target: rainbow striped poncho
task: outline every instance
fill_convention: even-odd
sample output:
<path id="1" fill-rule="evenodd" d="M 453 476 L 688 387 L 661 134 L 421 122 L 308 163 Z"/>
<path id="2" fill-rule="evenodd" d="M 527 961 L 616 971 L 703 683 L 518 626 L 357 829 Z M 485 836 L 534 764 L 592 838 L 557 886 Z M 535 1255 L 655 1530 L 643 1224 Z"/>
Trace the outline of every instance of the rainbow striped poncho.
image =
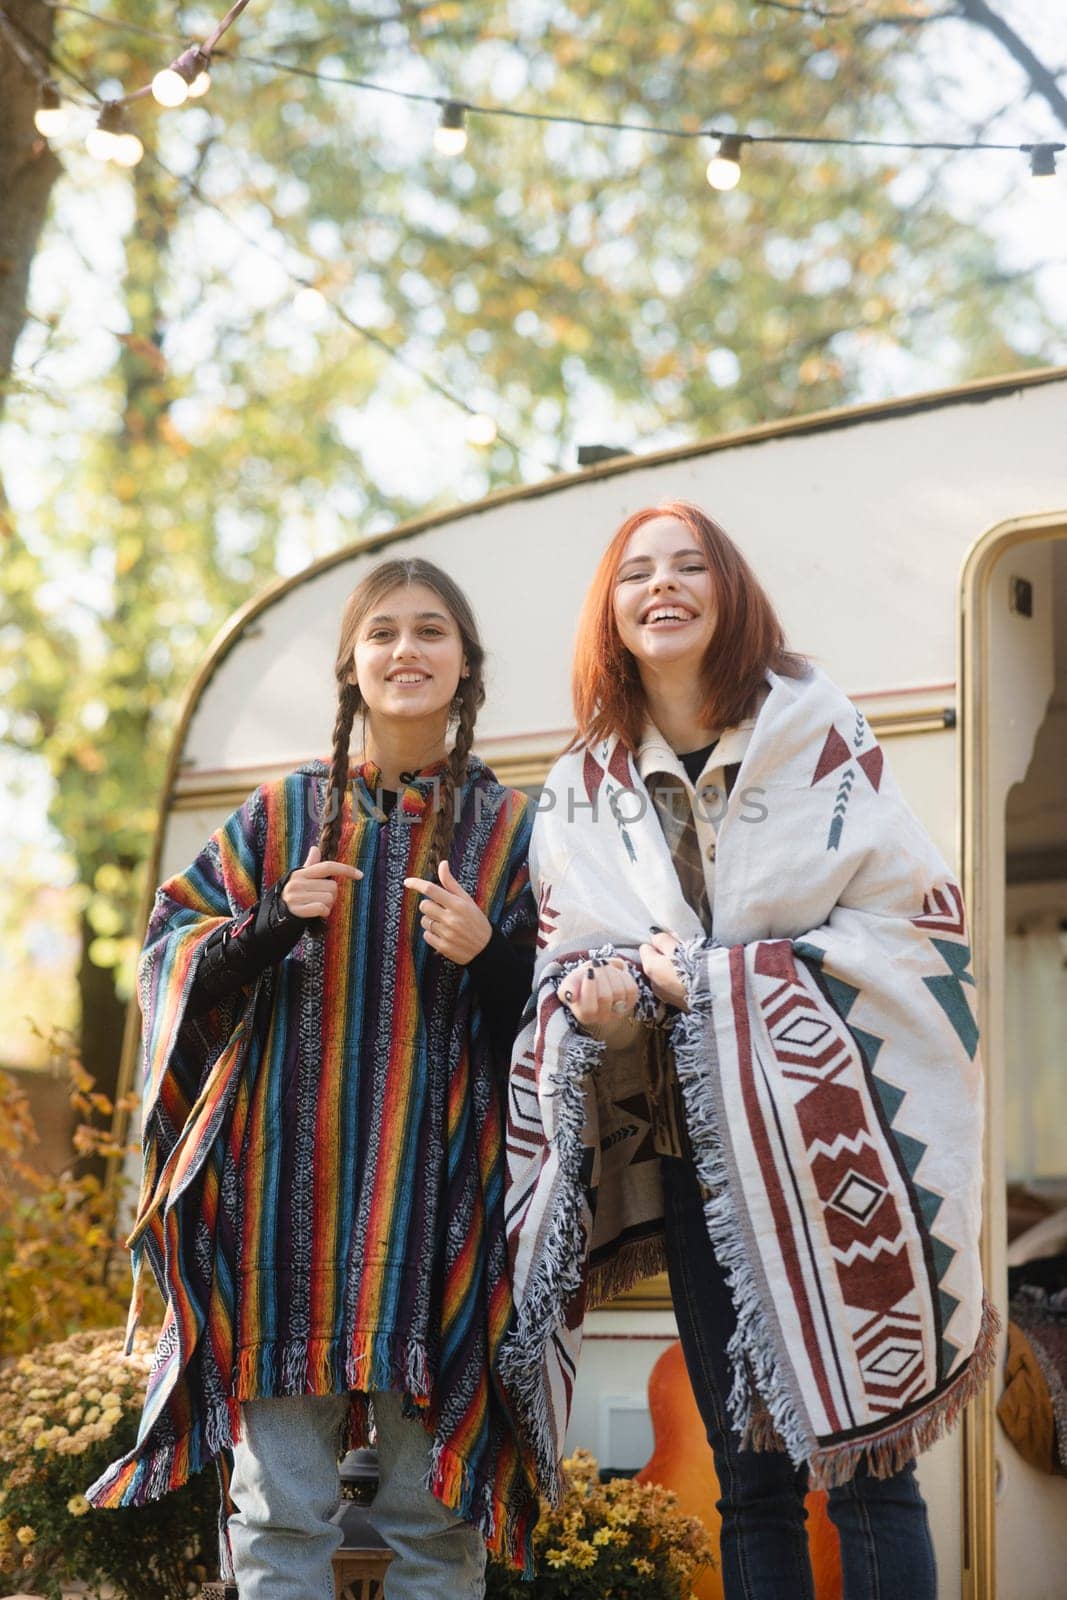
<path id="1" fill-rule="evenodd" d="M 213 836 L 192 866 L 158 890 L 138 976 L 144 1021 L 143 1186 L 132 1244 L 136 1282 L 146 1256 L 167 1304 L 136 1445 L 86 1492 L 96 1507 L 141 1504 L 179 1486 L 234 1442 L 241 1402 L 249 1398 L 384 1389 L 406 1393 L 433 1437 L 431 1489 L 480 1530 L 492 1550 L 524 1562 L 538 1507 L 530 1470 L 495 1363 L 513 1312 L 503 1214 L 502 1093 L 508 1062 L 496 1059 L 469 974 L 427 947 L 418 926 L 418 895 L 402 886 L 406 875 L 430 875 L 436 784 L 430 771 L 404 788 L 389 819 L 375 805 L 381 773 L 370 764 L 354 770 L 337 858 L 362 868 L 362 882 L 343 883 L 323 938 L 303 937 L 290 955 L 237 995 L 194 1019 L 185 1016 L 200 950 L 219 925 L 248 909 L 317 842 L 328 778 L 327 764 L 315 761 L 256 790 Z M 473 759 L 449 858 L 460 880 L 506 937 L 533 942 L 536 919 L 526 868 L 532 806 Z M 348 1444 L 365 1438 L 366 1408 L 354 1398 Z"/>

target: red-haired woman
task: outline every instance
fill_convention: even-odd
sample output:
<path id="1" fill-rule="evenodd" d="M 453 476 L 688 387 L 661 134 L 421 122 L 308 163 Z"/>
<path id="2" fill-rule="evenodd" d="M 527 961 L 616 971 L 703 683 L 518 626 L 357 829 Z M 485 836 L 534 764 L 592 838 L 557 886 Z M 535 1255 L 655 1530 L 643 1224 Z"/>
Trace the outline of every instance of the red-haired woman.
<path id="1" fill-rule="evenodd" d="M 145 1027 L 144 1183 L 134 1251 L 148 1256 L 167 1309 L 136 1448 L 88 1491 L 97 1506 L 136 1505 L 174 1488 L 229 1447 L 233 1453 L 229 1537 L 242 1600 L 332 1598 L 338 1446 L 363 1440 L 370 1398 L 382 1476 L 372 1518 L 395 1554 L 387 1585 L 397 1600 L 437 1594 L 472 1600 L 484 1592 L 485 1542 L 522 1561 L 538 1507 L 507 1399 L 492 1372 L 511 1309 L 504 1230 L 501 1090 L 516 1024 L 529 992 L 535 914 L 526 860 L 531 818 L 527 797 L 501 787 L 470 749 L 483 696 L 483 650 L 467 600 L 447 575 L 425 561 L 387 561 L 366 575 L 347 601 L 335 664 L 337 705 L 332 756 L 261 786 L 157 896 L 139 975 Z"/>
<path id="2" fill-rule="evenodd" d="M 983 1297 L 978 1261 L 981 1106 L 973 991 L 959 892 L 939 855 L 902 800 L 864 717 L 822 673 L 787 650 L 773 606 L 737 547 L 700 508 L 676 501 L 631 515 L 604 554 L 582 613 L 573 678 L 578 737 L 547 779 L 530 853 L 541 913 L 535 1013 L 513 1052 L 508 1209 L 518 1323 L 503 1352 L 503 1370 L 521 1405 L 546 1490 L 554 1492 L 585 1310 L 666 1262 L 687 1365 L 716 1460 L 721 1493 L 723 1583 L 728 1600 L 812 1596 L 803 1504 L 806 1486 L 827 1486 L 842 1545 L 846 1600 L 935 1595 L 934 1554 L 913 1458 L 953 1422 L 990 1367 L 996 1320 Z"/>

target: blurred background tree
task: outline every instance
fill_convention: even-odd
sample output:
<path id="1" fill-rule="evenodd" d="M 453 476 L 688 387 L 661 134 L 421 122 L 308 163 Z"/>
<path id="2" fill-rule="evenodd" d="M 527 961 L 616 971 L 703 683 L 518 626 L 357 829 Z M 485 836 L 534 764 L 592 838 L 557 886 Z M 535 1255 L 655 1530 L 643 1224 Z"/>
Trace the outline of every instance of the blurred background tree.
<path id="1" fill-rule="evenodd" d="M 943 46 L 949 26 L 982 33 L 1018 137 L 1047 137 L 1057 107 L 986 18 L 950 21 L 916 0 L 843 7 L 695 0 L 507 0 L 379 1 L 352 8 L 317 0 L 251 7 L 224 43 L 207 97 L 170 113 L 144 103 L 130 117 L 147 151 L 130 175 L 97 165 L 72 140 L 53 156 L 31 127 L 46 49 L 105 96 L 138 86 L 217 19 L 215 11 L 127 0 L 117 18 L 21 0 L 1 0 L 0 85 L 17 84 L 0 172 L 33 172 L 25 207 L 6 189 L 12 255 L 0 292 L 0 333 L 26 317 L 5 401 L 0 646 L 4 779 L 23 807 L 3 914 L 9 931 L 31 928 L 40 908 L 42 856 L 65 893 L 76 947 L 77 1004 L 55 985 L 52 1019 L 75 1021 L 84 1065 L 105 1094 L 113 1094 L 156 802 L 179 702 L 207 642 L 226 616 L 273 576 L 417 512 L 572 466 L 579 441 L 652 449 L 786 415 L 1063 359 L 1067 343 L 1031 261 L 1019 262 L 951 186 L 962 157 L 768 146 L 747 150 L 739 189 L 714 194 L 703 180 L 709 142 L 472 116 L 463 157 L 434 154 L 435 109 L 317 80 L 312 73 L 588 118 L 861 136 L 983 135 Z M 1023 157 L 984 157 L 992 191 L 1027 181 Z M 495 440 L 469 447 L 464 406 L 496 419 Z"/>

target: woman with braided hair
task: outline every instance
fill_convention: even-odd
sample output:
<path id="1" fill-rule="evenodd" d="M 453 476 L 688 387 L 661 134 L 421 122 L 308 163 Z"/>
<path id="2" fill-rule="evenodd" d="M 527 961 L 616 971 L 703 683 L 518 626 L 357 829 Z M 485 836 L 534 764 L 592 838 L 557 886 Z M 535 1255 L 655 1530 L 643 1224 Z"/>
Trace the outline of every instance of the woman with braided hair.
<path id="1" fill-rule="evenodd" d="M 503 788 L 471 750 L 477 711 L 484 701 L 483 651 L 467 599 L 445 574 L 424 560 L 386 561 L 363 578 L 345 607 L 335 667 L 338 697 L 332 756 L 258 788 L 213 836 L 192 866 L 158 890 L 139 975 L 145 1027 L 144 1186 L 133 1239 L 136 1275 L 146 1254 L 167 1305 L 137 1446 L 89 1491 L 96 1506 L 139 1504 L 179 1485 L 214 1457 L 232 1469 L 224 1571 L 231 1555 L 242 1600 L 321 1600 L 332 1595 L 338 1452 L 365 1441 L 373 1417 L 382 1480 L 371 1516 L 395 1555 L 386 1585 L 391 1600 L 478 1596 L 484 1591 L 485 1545 L 524 1563 L 537 1506 L 531 1472 L 494 1364 L 512 1314 L 503 1215 L 502 1081 L 532 972 L 535 917 L 526 861 L 532 813 L 526 796 Z"/>

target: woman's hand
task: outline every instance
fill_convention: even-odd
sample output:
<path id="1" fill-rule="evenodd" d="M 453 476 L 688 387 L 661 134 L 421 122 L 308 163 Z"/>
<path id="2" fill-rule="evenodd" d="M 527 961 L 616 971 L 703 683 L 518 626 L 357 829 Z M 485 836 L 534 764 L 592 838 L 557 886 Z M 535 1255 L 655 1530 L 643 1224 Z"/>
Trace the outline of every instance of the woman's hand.
<path id="1" fill-rule="evenodd" d="M 688 998 L 683 984 L 675 968 L 672 957 L 674 952 L 679 948 L 680 942 L 673 934 L 662 930 L 656 930 L 651 942 L 640 945 L 640 954 L 642 967 L 657 997 L 680 1010 L 688 1010 Z"/>
<path id="2" fill-rule="evenodd" d="M 332 860 L 322 861 L 319 846 L 311 846 L 303 866 L 291 872 L 281 897 L 286 908 L 295 916 L 306 919 L 329 918 L 339 892 L 337 879 L 346 878 L 357 881 L 364 875 L 360 870 L 348 864 Z"/>
<path id="3" fill-rule="evenodd" d="M 405 887 L 419 891 L 425 897 L 419 904 L 424 939 L 431 948 L 459 965 L 466 965 L 488 945 L 492 934 L 492 926 L 485 914 L 456 878 L 446 860 L 442 860 L 438 869 L 440 884 L 414 877 L 404 879 Z"/>
<path id="4" fill-rule="evenodd" d="M 578 1022 L 585 1028 L 608 1040 L 623 1029 L 633 1017 L 638 998 L 638 987 L 625 962 L 616 956 L 601 964 L 591 963 L 576 970 L 559 981 L 557 992 Z"/>

